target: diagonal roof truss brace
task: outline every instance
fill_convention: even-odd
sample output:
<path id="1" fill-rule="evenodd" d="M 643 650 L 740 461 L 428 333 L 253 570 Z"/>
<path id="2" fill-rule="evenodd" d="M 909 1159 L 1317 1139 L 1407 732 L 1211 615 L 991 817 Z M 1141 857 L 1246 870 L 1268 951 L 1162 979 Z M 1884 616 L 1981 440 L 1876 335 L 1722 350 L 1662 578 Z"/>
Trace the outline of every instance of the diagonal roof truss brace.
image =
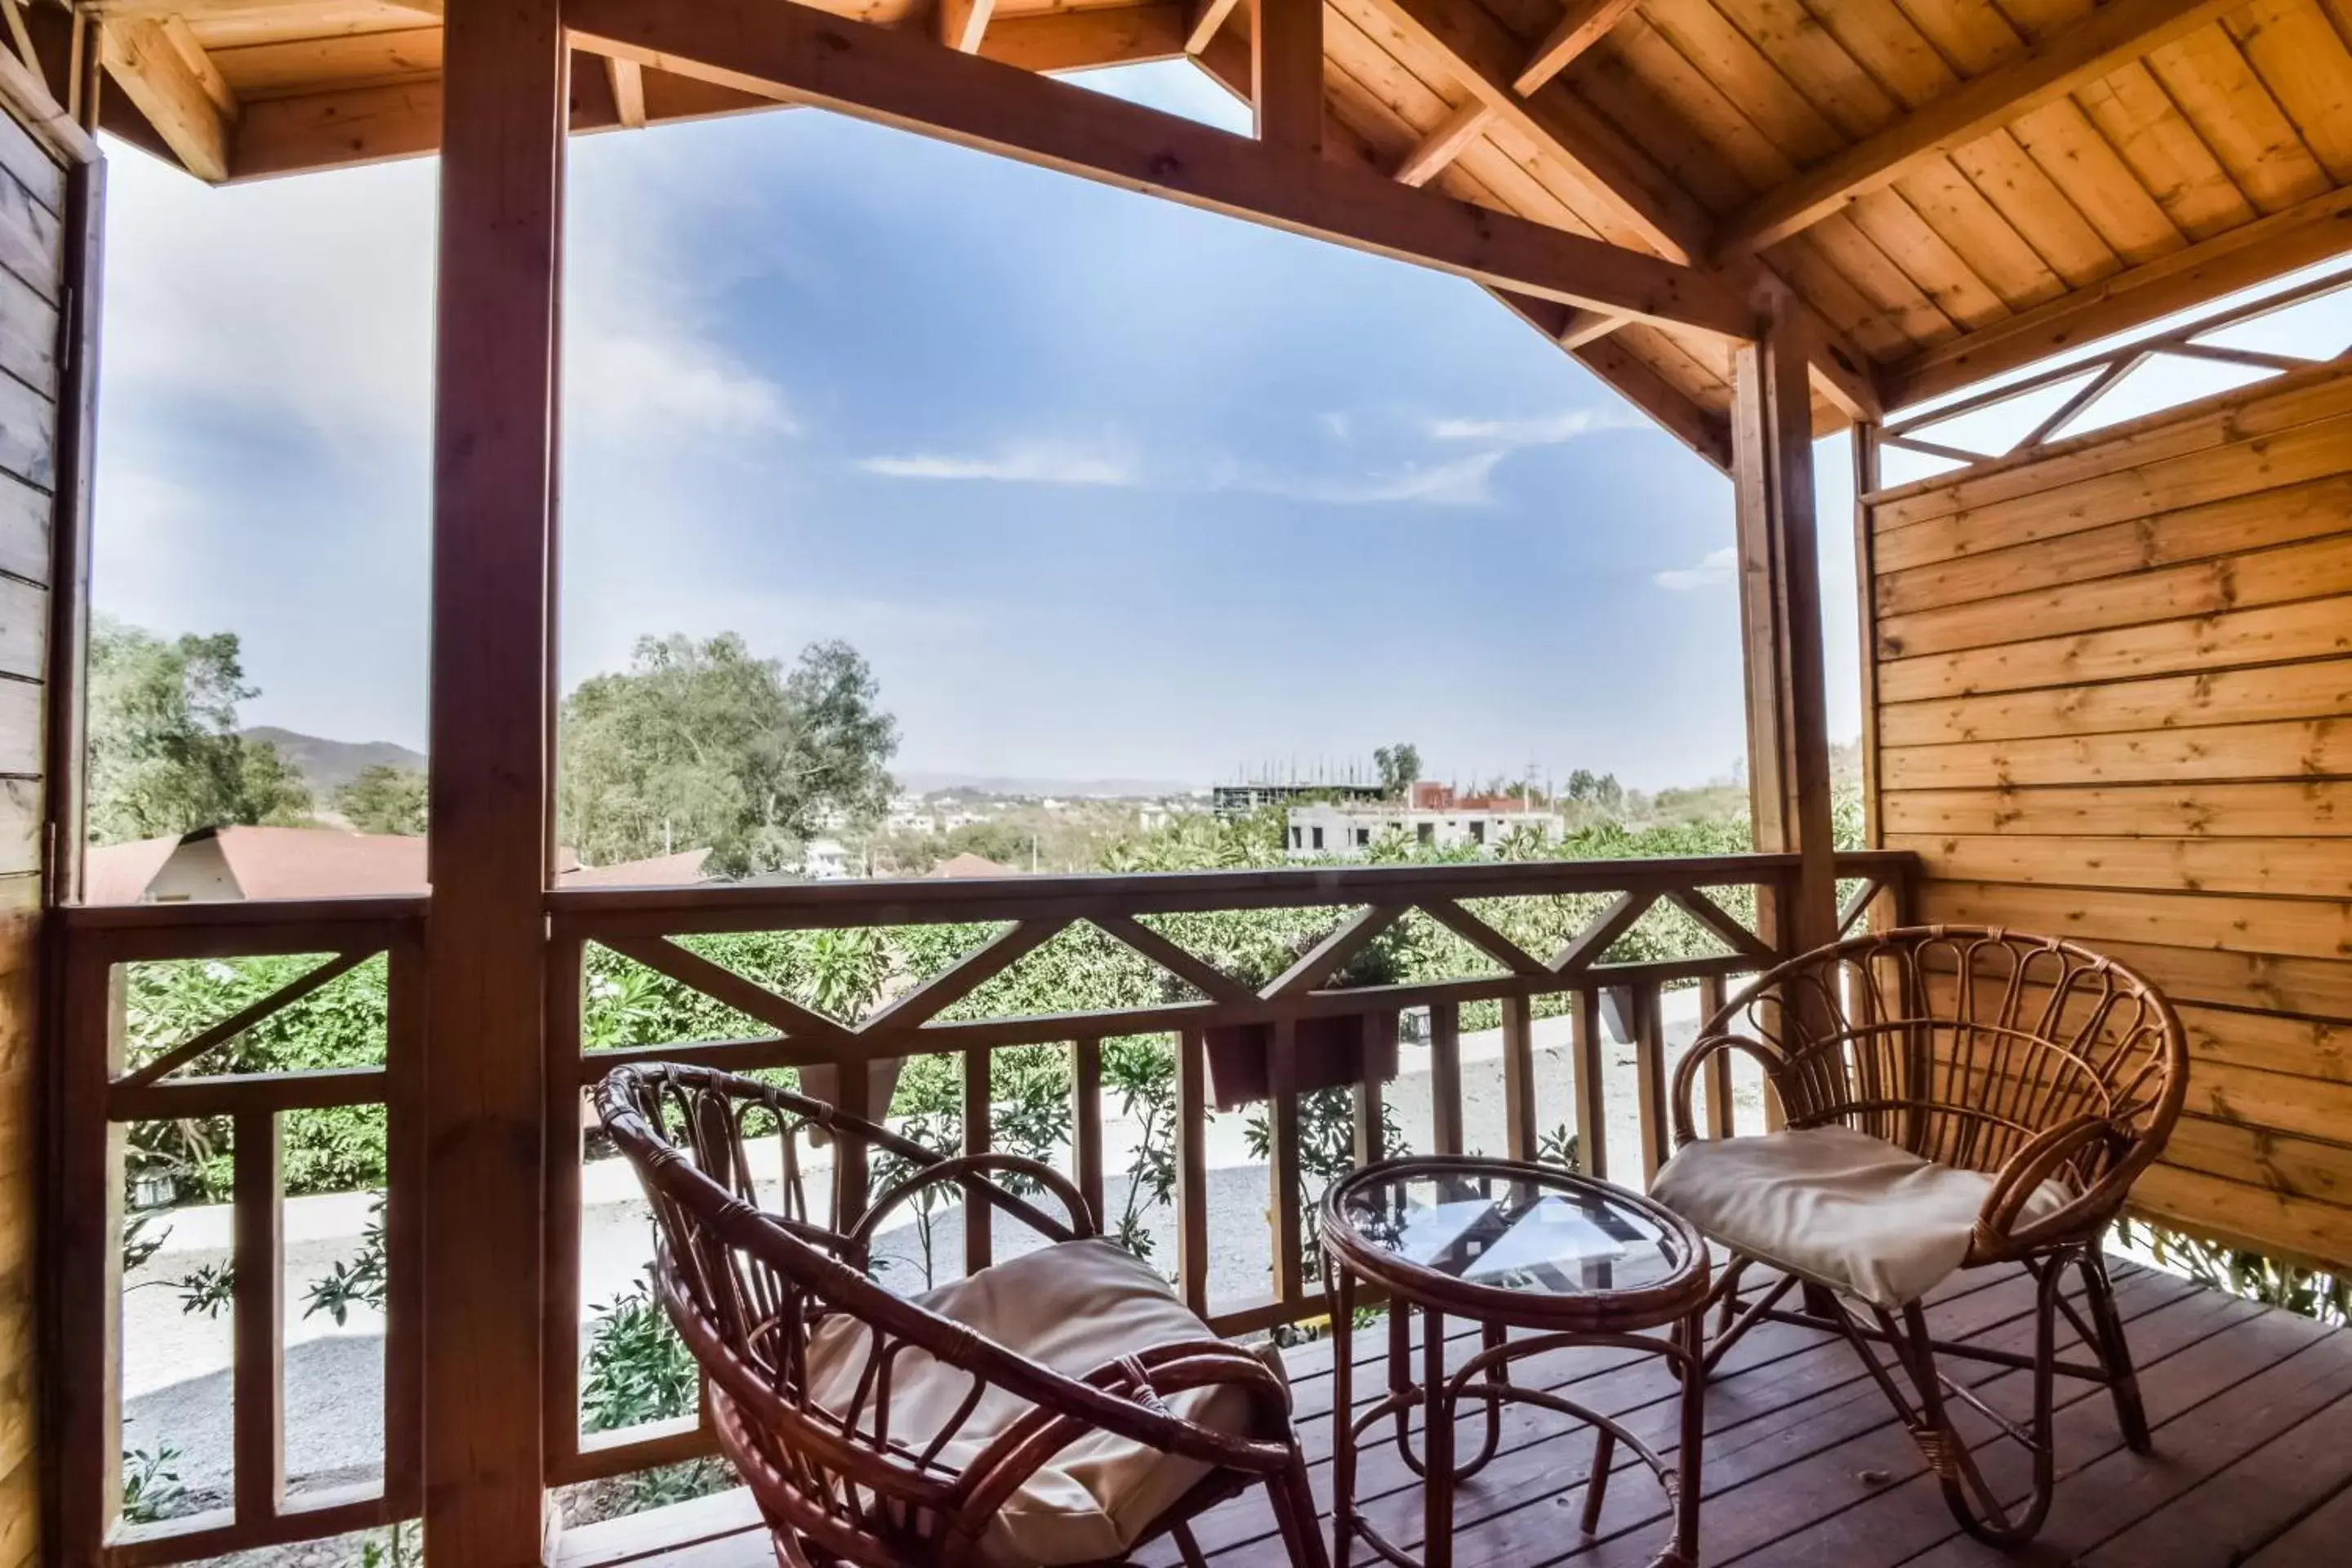
<path id="1" fill-rule="evenodd" d="M 1754 310 L 1712 275 L 1325 161 L 1309 153 L 1272 146 L 940 46 L 925 37 L 849 21 L 784 0 L 566 0 L 564 20 L 580 47 L 786 102 L 808 103 L 1434 268 L 1543 299 L 1734 338 L 1753 336 Z"/>

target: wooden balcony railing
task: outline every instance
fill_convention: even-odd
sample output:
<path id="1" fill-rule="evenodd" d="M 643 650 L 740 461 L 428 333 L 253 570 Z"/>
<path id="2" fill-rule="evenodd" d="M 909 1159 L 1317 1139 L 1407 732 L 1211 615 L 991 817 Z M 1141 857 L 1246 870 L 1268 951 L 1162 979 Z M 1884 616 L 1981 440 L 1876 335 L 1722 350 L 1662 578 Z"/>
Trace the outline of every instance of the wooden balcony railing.
<path id="1" fill-rule="evenodd" d="M 1221 1331 L 1238 1335 L 1324 1314 L 1300 1220 L 1310 1180 L 1300 1153 L 1299 1027 L 1311 1019 L 1359 1018 L 1366 1041 L 1393 1041 L 1403 1016 L 1425 1013 L 1435 1149 L 1459 1151 L 1465 1140 L 1462 1010 L 1491 1003 L 1500 1017 L 1505 1151 L 1531 1158 L 1546 1119 L 1573 1125 L 1585 1170 L 1653 1173 L 1666 1152 L 1664 990 L 1694 984 L 1711 1010 L 1731 979 L 1773 963 L 1775 948 L 1733 910 L 1770 910 L 1795 878 L 1794 856 L 1750 856 L 1612 862 L 1552 862 L 550 892 L 544 1412 L 548 1486 L 606 1479 L 714 1451 L 703 1420 L 583 1438 L 581 1415 L 582 1091 L 614 1064 L 646 1058 L 704 1061 L 739 1070 L 835 1068 L 843 1109 L 870 1114 L 868 1063 L 945 1053 L 960 1058 L 966 1151 L 989 1147 L 994 1054 L 1014 1047 L 1059 1046 L 1070 1051 L 1070 1168 L 1098 1207 L 1106 1189 L 1105 1042 L 1151 1035 L 1175 1041 L 1176 1278 L 1184 1296 Z M 419 1028 L 425 900 L 71 910 L 64 917 L 62 1016 L 70 1058 L 60 1102 L 60 1375 L 77 1392 L 60 1459 L 67 1558 L 132 1568 L 383 1525 L 420 1509 L 419 1407 L 423 1355 Z M 234 1125 L 235 1505 L 215 1513 L 139 1527 L 120 1523 L 123 1131 L 133 1122 L 218 1116 Z M 387 1108 L 388 1153 L 384 1484 L 360 1496 L 286 1495 L 278 1119 L 291 1111 L 364 1103 Z M 1213 1300 L 1210 1288 L 1207 1035 L 1232 1026 L 1264 1026 L 1271 1264 L 1265 1291 L 1247 1300 Z M 930 926 L 982 927 L 977 946 L 853 1021 L 829 1016 L 695 950 L 698 936 Z M 184 1076 L 215 1047 L 378 953 L 388 964 L 387 1039 L 382 1066 L 230 1077 Z M 122 965 L 289 953 L 332 955 L 304 977 L 133 1067 L 122 1042 Z M 1000 1016 L 982 989 L 1064 931 L 1084 924 L 1163 972 L 1189 998 L 1088 1012 Z M 584 986 L 593 948 L 603 948 L 766 1028 L 751 1037 L 591 1047 Z M 1268 910 L 1329 910 L 1328 931 L 1269 980 L 1226 973 L 1150 921 Z M 1435 923 L 1479 958 L 1482 973 L 1391 984 L 1346 984 L 1351 961 L 1409 915 Z M 1604 1109 L 1611 1063 L 1600 1021 L 1602 994 L 1614 991 L 1632 1026 L 1640 1149 L 1612 1157 Z M 1916 859 L 1867 851 L 1839 858 L 1853 890 L 1843 919 L 1902 919 Z M 1533 1037 L 1538 1013 L 1565 1009 L 1571 1021 L 1570 1105 L 1539 1105 Z M 1626 962 L 1623 947 L 1663 921 L 1716 951 Z M 1507 935 L 1497 910 L 1525 900 L 1549 901 L 1547 950 Z M 1356 1157 L 1381 1152 L 1383 1085 L 1354 1089 Z M 871 1173 L 845 1161 L 834 1173 L 838 1213 L 865 1207 Z M 1708 1120 L 1733 1125 L 1732 1085 L 1724 1075 L 1709 1082 Z M 989 1226 L 964 1227 L 966 1268 L 991 1261 Z"/>

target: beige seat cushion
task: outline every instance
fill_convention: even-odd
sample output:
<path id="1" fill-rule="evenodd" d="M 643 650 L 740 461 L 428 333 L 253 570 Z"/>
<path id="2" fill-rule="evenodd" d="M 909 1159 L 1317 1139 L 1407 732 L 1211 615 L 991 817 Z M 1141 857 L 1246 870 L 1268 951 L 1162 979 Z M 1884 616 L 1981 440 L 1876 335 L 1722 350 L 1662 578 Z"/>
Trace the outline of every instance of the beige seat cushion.
<path id="1" fill-rule="evenodd" d="M 1961 1266 L 1975 1222 L 1992 1186 L 1990 1175 L 1935 1164 L 1876 1137 L 1841 1125 L 1696 1142 L 1678 1152 L 1657 1175 L 1651 1194 L 1714 1239 L 1813 1281 L 1891 1310 L 1919 1299 Z M 2030 1196 L 2020 1216 L 2020 1226 L 2047 1216 L 2070 1198 L 2068 1188 L 2049 1181 Z"/>
<path id="2" fill-rule="evenodd" d="M 1055 1244 L 917 1296 L 925 1306 L 1037 1363 L 1080 1378 L 1111 1360 L 1165 1343 L 1217 1339 L 1150 1267 L 1107 1239 L 1090 1238 Z M 1092 1563 L 1122 1557 L 1154 1520 L 1203 1477 L 1209 1467 L 1115 1436 L 1095 1432 L 1068 1445 L 1013 1495 L 990 1525 L 982 1543 L 989 1559 L 1008 1568 Z M 972 1386 L 971 1377 L 919 1351 L 908 1351 L 894 1363 L 889 1430 L 893 1439 L 919 1450 L 951 1419 Z M 831 1409 L 845 1412 L 873 1342 L 866 1326 L 836 1317 L 813 1335 L 807 1361 L 811 1391 Z M 965 1467 L 997 1436 L 1031 1409 L 1028 1402 L 993 1384 L 939 1458 L 948 1466 Z M 1234 1435 L 1251 1436 L 1252 1399 L 1235 1385 L 1189 1390 L 1167 1401 L 1177 1415 Z"/>

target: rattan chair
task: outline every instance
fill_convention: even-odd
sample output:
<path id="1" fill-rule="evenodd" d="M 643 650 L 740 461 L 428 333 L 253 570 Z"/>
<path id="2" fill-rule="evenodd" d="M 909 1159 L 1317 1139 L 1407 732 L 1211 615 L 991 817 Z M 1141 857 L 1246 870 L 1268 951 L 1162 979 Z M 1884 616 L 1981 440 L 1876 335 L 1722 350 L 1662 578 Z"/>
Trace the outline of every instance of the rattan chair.
<path id="1" fill-rule="evenodd" d="M 615 1068 L 595 1090 L 603 1127 L 635 1166 L 656 1213 L 657 1294 L 705 1372 L 717 1436 L 761 1506 L 785 1568 L 843 1563 L 876 1568 L 951 1568 L 1117 1562 L 1139 1542 L 1173 1531 L 1189 1561 L 1199 1561 L 1185 1521 L 1253 1485 L 1265 1483 L 1294 1564 L 1327 1564 L 1283 1379 L 1258 1355 L 1214 1338 L 1149 1268 L 1104 1239 L 1082 1195 L 1058 1173 L 1034 1161 L 996 1153 L 950 1158 L 795 1093 L 706 1068 L 657 1064 Z M 970 1205 L 1007 1211 L 1044 1236 L 1050 1245 L 917 1298 L 901 1298 L 869 1278 L 871 1243 L 884 1219 L 921 1188 L 958 1184 Z M 877 1157 L 914 1172 L 835 1228 L 811 1217 L 799 1152 L 804 1131 L 826 1131 L 835 1161 Z M 1119 1295 L 1113 1311 L 1090 1315 L 1065 1300 L 1074 1279 Z M 1068 1216 L 1056 1221 L 1012 1187 L 1048 1194 Z M 1107 1355 L 1082 1347 L 1123 1340 Z"/>
<path id="2" fill-rule="evenodd" d="M 1972 1535 L 2003 1547 L 2029 1541 L 2046 1517 L 2053 1485 L 2053 1375 L 2089 1378 L 2109 1388 L 2126 1442 L 2145 1453 L 2151 1441 L 2100 1246 L 2136 1178 L 2159 1153 L 2184 1104 L 2188 1064 L 2181 1026 L 2165 997 L 2122 965 L 2059 939 L 1941 925 L 1861 936 L 1806 953 L 1768 973 L 1706 1022 L 1674 1080 L 1675 1153 L 1652 1191 L 1733 1253 L 1715 1292 L 1708 1369 L 1755 1323 L 1771 1320 L 1827 1328 L 1848 1340 L 1918 1442 L 1958 1520 Z M 1934 1340 L 1921 1299 L 1956 1269 L 2021 1264 L 2037 1284 L 2032 1352 Z M 1729 1051 L 1755 1058 L 1785 1111 L 1787 1131 L 1756 1138 L 1699 1140 L 1694 1131 L 1693 1091 L 1713 1059 Z M 2032 1375 L 2032 1416 L 2023 1427 L 1938 1369 L 1939 1359 L 1969 1360 Z M 1958 1399 L 2029 1450 L 2030 1489 L 2000 1467 L 1990 1473 L 1952 1417 Z M 1743 1304 L 1742 1276 L 1761 1264 L 1780 1276 Z M 2061 1357 L 2055 1331 L 2063 1318 L 2090 1358 Z M 2080 1301 L 2063 1289 L 2070 1273 L 2081 1281 Z M 1803 1310 L 1781 1306 L 1795 1289 Z"/>

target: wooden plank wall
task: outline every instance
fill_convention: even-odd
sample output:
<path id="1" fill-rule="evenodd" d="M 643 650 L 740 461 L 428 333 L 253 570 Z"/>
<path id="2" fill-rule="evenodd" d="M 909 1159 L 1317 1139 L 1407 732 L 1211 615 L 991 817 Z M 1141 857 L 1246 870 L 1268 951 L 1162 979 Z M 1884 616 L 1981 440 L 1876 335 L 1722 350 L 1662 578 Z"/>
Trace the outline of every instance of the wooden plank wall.
<path id="1" fill-rule="evenodd" d="M 2179 1004 L 2194 1055 L 2188 1117 L 2135 1196 L 2144 1210 L 2196 1230 L 2322 1261 L 2352 1262 L 2352 370 L 2320 368 L 2057 445 L 2032 456 L 1866 496 L 1859 522 L 1868 560 L 1873 829 L 1883 844 L 1923 856 L 1922 918 L 2068 934 L 2135 965 Z"/>
<path id="2" fill-rule="evenodd" d="M 0 54 L 0 1568 L 18 1568 L 39 1561 L 42 1479 L 38 1458 L 43 1391 L 38 1380 L 45 1289 L 37 1218 L 42 1199 L 47 1089 L 42 1065 L 42 910 L 57 900 L 58 858 L 44 852 L 61 824 L 79 839 L 79 808 L 59 810 L 77 789 L 48 790 L 51 778 L 79 776 L 79 723 L 49 721 L 61 669 L 76 684 L 86 621 L 86 531 L 96 331 L 92 289 L 73 280 L 95 279 L 102 174 L 94 145 L 14 57 Z"/>

